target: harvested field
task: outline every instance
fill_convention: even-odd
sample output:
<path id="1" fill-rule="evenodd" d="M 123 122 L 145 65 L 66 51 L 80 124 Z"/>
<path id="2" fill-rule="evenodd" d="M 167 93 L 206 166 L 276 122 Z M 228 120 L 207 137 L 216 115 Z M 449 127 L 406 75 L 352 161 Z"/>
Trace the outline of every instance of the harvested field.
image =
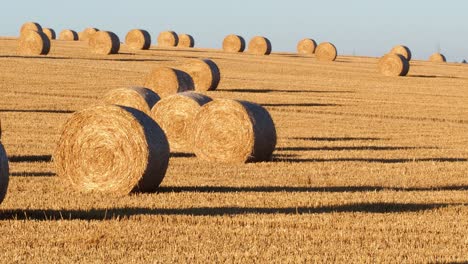
<path id="1" fill-rule="evenodd" d="M 0 227 L 3 262 L 82 262 L 165 262 L 284 262 L 411 262 L 468 262 L 468 134 L 468 65 L 434 63 L 412 59 L 410 71 L 405 79 L 382 76 L 377 68 L 379 58 L 338 56 L 334 63 L 321 62 L 312 57 L 297 56 L 293 53 L 273 53 L 268 56 L 257 56 L 245 53 L 234 54 L 210 49 L 160 49 L 153 47 L 144 51 L 130 51 L 123 44 L 118 55 L 104 56 L 92 53 L 84 41 L 56 42 L 48 56 L 24 57 L 16 55 L 17 39 L 0 39 L 0 114 L 3 144 L 9 156 L 10 178 L 7 196 L 0 206 Z M 71 191 L 58 176 L 51 158 L 63 126 L 73 112 L 97 105 L 107 91 L 121 87 L 142 86 L 148 70 L 158 67 L 175 67 L 185 60 L 193 57 L 214 59 L 223 75 L 217 90 L 203 93 L 211 97 L 251 101 L 260 104 L 269 111 L 276 126 L 277 146 L 271 162 L 240 164 L 222 164 L 203 161 L 188 153 L 172 153 L 167 173 L 157 193 L 131 195 L 117 198 Z"/>

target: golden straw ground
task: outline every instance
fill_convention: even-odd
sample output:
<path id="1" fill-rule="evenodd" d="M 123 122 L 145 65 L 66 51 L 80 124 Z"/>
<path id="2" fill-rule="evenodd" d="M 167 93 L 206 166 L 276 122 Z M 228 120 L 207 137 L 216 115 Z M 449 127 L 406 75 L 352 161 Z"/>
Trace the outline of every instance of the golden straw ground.
<path id="1" fill-rule="evenodd" d="M 112 104 L 134 108 L 143 112 L 150 115 L 152 107 L 160 100 L 160 97 L 153 91 L 147 88 L 141 87 L 129 87 L 127 88 L 120 88 L 111 90 L 104 95 L 103 101 L 108 104 Z"/>
<path id="2" fill-rule="evenodd" d="M 49 28 L 43 28 L 43 30 L 42 30 L 45 35 L 50 39 L 48 40 L 55 40 L 56 38 L 56 33 L 53 29 Z"/>
<path id="3" fill-rule="evenodd" d="M 6 196 L 9 182 L 9 163 L 6 151 L 2 143 L 0 141 L 0 205 Z"/>
<path id="4" fill-rule="evenodd" d="M 79 40 L 82 41 L 89 41 L 89 40 L 95 33 L 99 31 L 99 29 L 90 27 L 89 27 L 85 29 L 78 34 L 79 36 Z"/>
<path id="5" fill-rule="evenodd" d="M 178 43 L 177 47 L 186 48 L 193 48 L 195 45 L 195 41 L 193 37 L 191 35 L 187 34 L 181 34 L 179 35 L 178 36 Z"/>
<path id="6" fill-rule="evenodd" d="M 66 41 L 77 41 L 78 39 L 78 34 L 74 30 L 66 29 L 64 30 L 62 30 L 59 35 L 59 40 Z"/>
<path id="7" fill-rule="evenodd" d="M 224 51 L 229 52 L 235 53 L 244 51 L 246 46 L 246 43 L 243 37 L 236 35 L 233 34 L 229 35 L 224 38 L 222 46 Z"/>
<path id="8" fill-rule="evenodd" d="M 430 56 L 429 61 L 438 63 L 442 63 L 446 62 L 446 57 L 442 54 L 439 53 L 435 53 Z"/>
<path id="9" fill-rule="evenodd" d="M 47 55 L 49 52 L 51 47 L 51 43 L 49 39 L 42 31 L 37 31 L 29 30 L 22 33 L 18 41 L 17 53 L 21 55 L 27 55 L 31 56 L 36 55 Z"/>
<path id="10" fill-rule="evenodd" d="M 194 83 L 192 79 L 189 74 L 185 72 L 180 70 L 167 67 L 157 67 L 147 74 L 145 79 L 144 86 L 151 89 L 162 98 L 167 96 L 173 94 L 181 92 L 190 91 L 194 90 Z"/>
<path id="11" fill-rule="evenodd" d="M 99 31 L 94 34 L 93 34 L 89 40 L 89 46 L 94 53 L 102 55 L 117 54 L 120 48 L 120 41 L 117 35 L 112 32 L 106 31 Z"/>
<path id="12" fill-rule="evenodd" d="M 196 156 L 206 161 L 226 163 L 239 163 L 271 160 L 276 144 L 276 131 L 274 123 L 268 111 L 261 106 L 250 102 L 222 99 L 218 99 L 204 105 L 195 117 L 193 128 L 193 148 Z"/>
<path id="13" fill-rule="evenodd" d="M 41 32 L 42 30 L 42 28 L 40 24 L 35 22 L 25 22 L 20 29 L 20 35 L 21 35 L 26 32 L 30 30 Z"/>
<path id="14" fill-rule="evenodd" d="M 386 76 L 405 76 L 408 74 L 410 67 L 409 62 L 402 55 L 398 54 L 387 54 L 381 58 L 378 63 L 378 67 L 381 73 Z"/>
<path id="15" fill-rule="evenodd" d="M 337 50 L 335 46 L 331 43 L 329 42 L 326 42 L 319 44 L 316 49 L 315 52 L 317 60 L 322 61 L 335 61 L 337 57 Z"/>
<path id="16" fill-rule="evenodd" d="M 125 44 L 131 49 L 136 50 L 146 50 L 150 48 L 151 44 L 151 37 L 148 31 L 140 29 L 133 29 L 127 33 L 125 40 Z"/>
<path id="17" fill-rule="evenodd" d="M 394 46 L 391 50 L 390 53 L 395 54 L 399 54 L 403 56 L 408 62 L 411 61 L 412 57 L 412 55 L 411 51 L 407 46 L 401 45 L 396 45 L 398 46 Z"/>
<path id="18" fill-rule="evenodd" d="M 194 119 L 201 107 L 212 100 L 210 97 L 194 92 L 185 92 L 169 96 L 163 99 L 156 104 L 151 111 L 151 116 L 162 128 L 168 137 L 170 148 L 172 152 L 193 152 L 192 138 Z"/>
<path id="19" fill-rule="evenodd" d="M 162 181 L 165 175 L 169 158 L 169 146 L 164 133 L 158 125 L 147 115 L 142 112 L 132 108 L 109 105 L 110 106 L 99 106 L 77 112 L 68 120 L 63 129 L 59 140 L 54 158 L 58 175 L 74 189 L 84 192 L 97 192 L 114 195 L 125 195 L 133 191 L 154 192 Z"/>
<path id="20" fill-rule="evenodd" d="M 248 52 L 255 55 L 268 55 L 270 54 L 272 50 L 272 46 L 270 41 L 266 38 L 261 36 L 254 36 L 250 41 L 248 47 Z"/>
<path id="21" fill-rule="evenodd" d="M 314 54 L 317 46 L 317 43 L 314 41 L 316 40 L 305 38 L 307 39 L 303 39 L 297 43 L 297 51 L 299 54 L 303 54 L 307 55 Z"/>
<path id="22" fill-rule="evenodd" d="M 194 89 L 198 91 L 212 91 L 216 89 L 221 79 L 221 74 L 219 69 L 215 62 L 209 59 L 194 59 L 190 60 L 184 61 L 184 64 L 180 66 L 180 70 L 181 70 L 189 74 L 192 80 L 194 85 Z"/>
<path id="23" fill-rule="evenodd" d="M 160 47 L 176 47 L 178 44 L 178 35 L 173 31 L 164 31 L 159 34 L 157 39 L 159 48 Z"/>

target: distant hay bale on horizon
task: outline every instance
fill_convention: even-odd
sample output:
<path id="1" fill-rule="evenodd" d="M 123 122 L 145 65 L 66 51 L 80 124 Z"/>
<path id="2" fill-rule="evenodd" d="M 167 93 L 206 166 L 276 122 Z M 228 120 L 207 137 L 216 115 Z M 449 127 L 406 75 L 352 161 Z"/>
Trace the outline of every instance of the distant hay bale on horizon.
<path id="1" fill-rule="evenodd" d="M 59 40 L 66 41 L 77 41 L 78 39 L 78 34 L 74 30 L 66 29 L 64 30 L 62 30 L 59 35 Z"/>
<path id="2" fill-rule="evenodd" d="M 248 47 L 248 53 L 256 55 L 267 55 L 271 54 L 272 50 L 272 46 L 270 40 L 264 37 L 260 36 L 254 36 L 250 41 Z"/>
<path id="3" fill-rule="evenodd" d="M 179 69 L 189 74 L 192 80 L 196 91 L 214 91 L 218 86 L 221 79 L 221 74 L 219 69 L 217 65 L 214 61 L 204 58 L 206 59 L 193 59 L 185 61 L 183 65 Z"/>
<path id="4" fill-rule="evenodd" d="M 439 63 L 445 63 L 446 61 L 446 57 L 444 55 L 437 52 L 437 53 L 432 54 L 429 59 L 429 61 Z"/>
<path id="5" fill-rule="evenodd" d="M 45 35 L 50 39 L 48 40 L 55 40 L 56 38 L 56 33 L 53 29 L 49 28 L 43 28 L 43 30 L 42 30 Z"/>
<path id="6" fill-rule="evenodd" d="M 178 44 L 178 35 L 173 31 L 164 31 L 160 33 L 157 40 L 158 42 L 158 47 L 176 47 Z"/>
<path id="7" fill-rule="evenodd" d="M 391 50 L 390 53 L 395 54 L 399 54 L 403 56 L 408 62 L 411 61 L 412 57 L 412 55 L 411 51 L 407 46 L 401 45 L 396 45 L 398 46 L 394 46 Z"/>
<path id="8" fill-rule="evenodd" d="M 99 106 L 74 113 L 66 123 L 63 129 L 55 151 L 54 160 L 58 177 L 67 182 L 76 190 L 84 192 L 97 192 L 110 195 L 126 195 L 132 192 L 154 192 L 163 180 L 168 166 L 169 156 L 169 147 L 166 136 L 157 123 L 144 113 L 133 108 L 111 105 Z"/>
<path id="9" fill-rule="evenodd" d="M 80 41 L 89 41 L 89 40 L 93 35 L 99 31 L 99 29 L 91 27 L 87 27 L 89 28 L 86 28 L 82 31 L 78 33 L 78 37 Z"/>
<path id="10" fill-rule="evenodd" d="M 174 152 L 181 152 L 192 153 L 192 134 L 193 130 L 192 127 L 195 117 L 203 105 L 213 100 L 209 97 L 200 93 L 190 92 L 184 92 L 169 96 L 161 100 L 155 105 L 151 111 L 151 116 L 161 127 L 165 133 L 168 139 L 171 151 Z"/>
<path id="11" fill-rule="evenodd" d="M 243 37 L 236 35 L 233 34 L 226 36 L 223 41 L 223 50 L 226 52 L 236 53 L 240 52 L 244 52 L 246 45 L 245 39 Z"/>
<path id="12" fill-rule="evenodd" d="M 193 37 L 191 35 L 187 34 L 181 34 L 179 35 L 178 36 L 178 42 L 177 47 L 186 48 L 193 48 L 195 45 L 195 41 Z"/>
<path id="13" fill-rule="evenodd" d="M 333 43 L 327 42 L 323 42 L 318 45 L 315 51 L 316 56 L 317 60 L 322 61 L 335 61 L 337 57 L 338 53 L 336 48 Z"/>
<path id="14" fill-rule="evenodd" d="M 204 105 L 196 115 L 192 132 L 194 151 L 197 157 L 206 161 L 226 163 L 235 163 L 258 162 L 271 160 L 276 144 L 276 131 L 274 123 L 270 115 L 266 109 L 259 105 L 250 102 L 224 99 L 217 99 Z"/>
<path id="15" fill-rule="evenodd" d="M 18 40 L 18 44 L 17 51 L 19 55 L 27 55 L 31 56 L 38 55 L 47 55 L 50 51 L 51 43 L 48 37 L 41 31 L 27 30 L 22 34 Z"/>
<path id="16" fill-rule="evenodd" d="M 381 73 L 386 76 L 406 76 L 408 73 L 410 68 L 410 64 L 409 63 L 403 55 L 399 54 L 390 53 L 385 55 L 379 60 L 378 67 Z"/>
<path id="17" fill-rule="evenodd" d="M 128 32 L 125 39 L 125 43 L 130 49 L 137 50 L 146 50 L 150 48 L 151 44 L 151 37 L 148 31 L 140 29 L 133 29 Z"/>
<path id="18" fill-rule="evenodd" d="M 9 181 L 9 163 L 8 159 L 7 154 L 4 147 L 0 141 L 0 204 L 2 203 L 7 193 Z"/>
<path id="19" fill-rule="evenodd" d="M 31 30 L 35 31 L 42 32 L 43 30 L 40 24 L 36 22 L 27 22 L 23 24 L 20 29 L 20 36 L 25 32 Z"/>
<path id="20" fill-rule="evenodd" d="M 192 79 L 189 74 L 181 70 L 176 69 L 167 67 L 158 67 L 153 69 L 147 74 L 145 79 L 144 86 L 152 90 L 162 98 L 174 94 L 187 91 L 194 91 L 194 84 Z"/>
<path id="21" fill-rule="evenodd" d="M 120 41 L 117 35 L 112 32 L 106 31 L 98 31 L 94 35 L 93 34 L 89 40 L 89 46 L 93 51 L 93 52 L 97 54 L 104 55 L 116 54 L 119 52 L 120 46 Z"/>
<path id="22" fill-rule="evenodd" d="M 300 40 L 297 45 L 297 52 L 300 54 L 310 55 L 315 53 L 316 47 L 317 49 L 317 44 L 315 40 L 307 38 Z"/>
<path id="23" fill-rule="evenodd" d="M 104 103 L 134 108 L 143 112 L 150 116 L 151 110 L 156 103 L 161 99 L 155 92 L 150 89 L 143 87 L 128 87 L 126 88 L 119 88 L 111 90 L 104 95 L 103 100 Z"/>

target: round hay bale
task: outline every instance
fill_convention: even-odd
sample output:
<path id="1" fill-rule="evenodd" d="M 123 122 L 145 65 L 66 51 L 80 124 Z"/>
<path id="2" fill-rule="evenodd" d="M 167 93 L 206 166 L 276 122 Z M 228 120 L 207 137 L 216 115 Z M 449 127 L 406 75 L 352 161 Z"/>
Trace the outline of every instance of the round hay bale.
<path id="1" fill-rule="evenodd" d="M 20 36 L 27 31 L 31 30 L 35 31 L 42 32 L 42 28 L 40 24 L 35 22 L 27 22 L 23 24 L 20 30 Z"/>
<path id="2" fill-rule="evenodd" d="M 446 62 L 446 58 L 443 54 L 437 53 L 435 53 L 430 56 L 429 61 L 439 63 L 444 63 Z"/>
<path id="3" fill-rule="evenodd" d="M 162 181 L 165 175 L 169 158 L 169 148 L 166 136 L 160 127 L 147 115 L 142 112 L 132 108 L 112 105 L 99 106 L 74 113 L 64 126 L 54 157 L 57 175 L 71 184 L 74 189 L 85 192 L 97 192 L 118 195 L 125 195 L 133 191 L 146 192 L 154 192 Z"/>
<path id="4" fill-rule="evenodd" d="M 220 71 L 216 63 L 209 59 L 194 59 L 186 61 L 180 69 L 189 74 L 193 81 L 194 89 L 198 91 L 212 91 L 216 89 L 220 81 L 221 77 Z"/>
<path id="5" fill-rule="evenodd" d="M 322 61 L 335 61 L 337 57 L 337 50 L 335 46 L 331 43 L 329 42 L 326 42 L 319 44 L 316 49 L 315 52 L 317 60 Z"/>
<path id="6" fill-rule="evenodd" d="M 106 31 L 99 31 L 94 34 L 94 36 L 93 34 L 89 40 L 89 46 L 93 51 L 94 53 L 103 55 L 116 54 L 117 54 L 120 48 L 120 41 L 117 35 L 112 32 Z"/>
<path id="7" fill-rule="evenodd" d="M 175 32 L 171 31 L 165 31 L 160 33 L 157 40 L 158 40 L 158 46 L 161 47 L 176 47 L 178 44 L 178 36 Z"/>
<path id="8" fill-rule="evenodd" d="M 165 133 L 168 139 L 171 151 L 176 152 L 193 152 L 192 145 L 192 125 L 196 115 L 203 105 L 213 100 L 209 97 L 195 92 L 185 92 L 169 96 L 163 99 L 156 104 L 151 111 L 151 116 L 161 127 Z"/>
<path id="9" fill-rule="evenodd" d="M 23 55 L 46 55 L 50 52 L 51 43 L 48 37 L 41 31 L 36 31 L 30 30 L 24 32 L 20 37 L 18 41 L 18 46 L 17 50 L 18 54 Z"/>
<path id="10" fill-rule="evenodd" d="M 167 67 L 159 67 L 153 69 L 146 77 L 144 85 L 152 90 L 162 98 L 170 95 L 182 92 L 194 90 L 194 86 L 193 81 L 189 74 L 180 70 L 175 69 Z"/>
<path id="11" fill-rule="evenodd" d="M 299 54 L 305 54 L 307 55 L 314 54 L 317 47 L 317 44 L 315 40 L 306 38 L 307 39 L 303 39 L 297 43 L 297 50 Z"/>
<path id="12" fill-rule="evenodd" d="M 133 29 L 127 33 L 125 40 L 126 45 L 131 49 L 136 50 L 146 50 L 150 48 L 151 44 L 151 37 L 148 31 L 140 29 Z"/>
<path id="13" fill-rule="evenodd" d="M 62 30 L 59 35 L 59 40 L 66 41 L 76 41 L 78 40 L 78 36 L 77 32 L 73 31 L 74 30 L 64 29 L 66 30 Z"/>
<path id="14" fill-rule="evenodd" d="M 274 123 L 268 111 L 261 106 L 250 102 L 223 99 L 221 100 L 215 100 L 203 106 L 195 118 L 192 135 L 193 135 L 193 148 L 196 156 L 204 160 L 208 161 L 228 163 L 240 163 L 271 160 L 272 154 L 276 145 L 276 132 Z"/>
<path id="15" fill-rule="evenodd" d="M 272 52 L 272 47 L 271 43 L 267 38 L 259 36 L 254 36 L 250 41 L 248 47 L 248 52 L 252 54 L 259 55 L 268 55 Z"/>
<path id="16" fill-rule="evenodd" d="M 95 33 L 99 31 L 99 29 L 90 27 L 89 27 L 85 29 L 78 34 L 80 36 L 78 37 L 80 41 L 89 41 L 89 40 Z"/>
<path id="17" fill-rule="evenodd" d="M 195 46 L 195 42 L 194 38 L 190 35 L 186 34 L 181 34 L 179 35 L 178 36 L 178 42 L 177 46 L 183 48 L 192 48 Z"/>
<path id="18" fill-rule="evenodd" d="M 56 34 L 54 30 L 50 28 L 43 28 L 43 30 L 42 30 L 45 35 L 50 39 L 48 40 L 55 40 L 56 38 Z"/>
<path id="19" fill-rule="evenodd" d="M 106 93 L 103 100 L 105 103 L 117 105 L 134 108 L 143 112 L 150 115 L 152 107 L 160 100 L 160 97 L 153 91 L 147 88 L 141 87 L 130 87 L 128 88 L 122 88 L 114 89 Z"/>
<path id="20" fill-rule="evenodd" d="M 2 203 L 7 193 L 8 186 L 9 182 L 9 163 L 8 159 L 7 154 L 2 144 L 0 142 L 0 204 Z"/>
<path id="21" fill-rule="evenodd" d="M 378 64 L 379 69 L 382 74 L 386 76 L 405 76 L 408 74 L 410 66 L 408 61 L 407 61 L 405 57 L 399 54 L 395 54 L 389 53 L 391 54 L 387 54 L 381 58 Z"/>
<path id="22" fill-rule="evenodd" d="M 398 45 L 394 47 L 393 47 L 390 53 L 395 54 L 399 54 L 403 56 L 408 62 L 411 61 L 412 55 L 412 54 L 409 48 L 403 45 Z"/>
<path id="23" fill-rule="evenodd" d="M 226 36 L 223 41 L 223 50 L 227 52 L 237 53 L 238 52 L 242 52 L 245 50 L 246 44 L 244 38 L 241 38 L 243 37 L 236 35 L 233 34 Z"/>

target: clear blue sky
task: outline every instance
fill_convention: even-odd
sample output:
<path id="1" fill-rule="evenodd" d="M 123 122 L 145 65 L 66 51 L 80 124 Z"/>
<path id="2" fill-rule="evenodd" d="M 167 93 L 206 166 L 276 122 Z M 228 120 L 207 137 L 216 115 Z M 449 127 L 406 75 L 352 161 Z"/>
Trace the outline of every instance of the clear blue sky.
<path id="1" fill-rule="evenodd" d="M 317 42 L 330 41 L 336 45 L 340 54 L 350 54 L 376 56 L 381 56 L 396 44 L 405 44 L 412 50 L 415 57 L 419 59 L 425 59 L 440 48 L 450 61 L 468 60 L 468 1 L 464 0 L 394 0 L 390 1 L 378 0 L 331 0 L 327 1 L 299 0 L 280 1 L 270 0 L 249 0 L 225 1 L 219 0 L 177 1 L 169 0 L 159 1 L 143 0 L 139 1 L 123 0 L 78 0 L 74 1 L 60 0 L 43 0 L 37 1 L 27 0 L 5 1 L 2 5 L 2 22 L 0 26 L 0 35 L 15 36 L 21 24 L 26 21 L 36 21 L 45 27 L 52 27 L 58 32 L 66 27 L 79 31 L 86 27 L 91 26 L 116 32 L 122 40 L 129 29 L 142 28 L 148 30 L 155 40 L 160 31 L 173 30 L 179 33 L 188 33 L 194 36 L 197 46 L 219 48 L 225 35 L 232 33 L 244 36 L 246 40 L 255 35 L 267 36 L 272 42 L 274 51 L 294 51 L 297 42 L 304 37 L 314 38 Z"/>

